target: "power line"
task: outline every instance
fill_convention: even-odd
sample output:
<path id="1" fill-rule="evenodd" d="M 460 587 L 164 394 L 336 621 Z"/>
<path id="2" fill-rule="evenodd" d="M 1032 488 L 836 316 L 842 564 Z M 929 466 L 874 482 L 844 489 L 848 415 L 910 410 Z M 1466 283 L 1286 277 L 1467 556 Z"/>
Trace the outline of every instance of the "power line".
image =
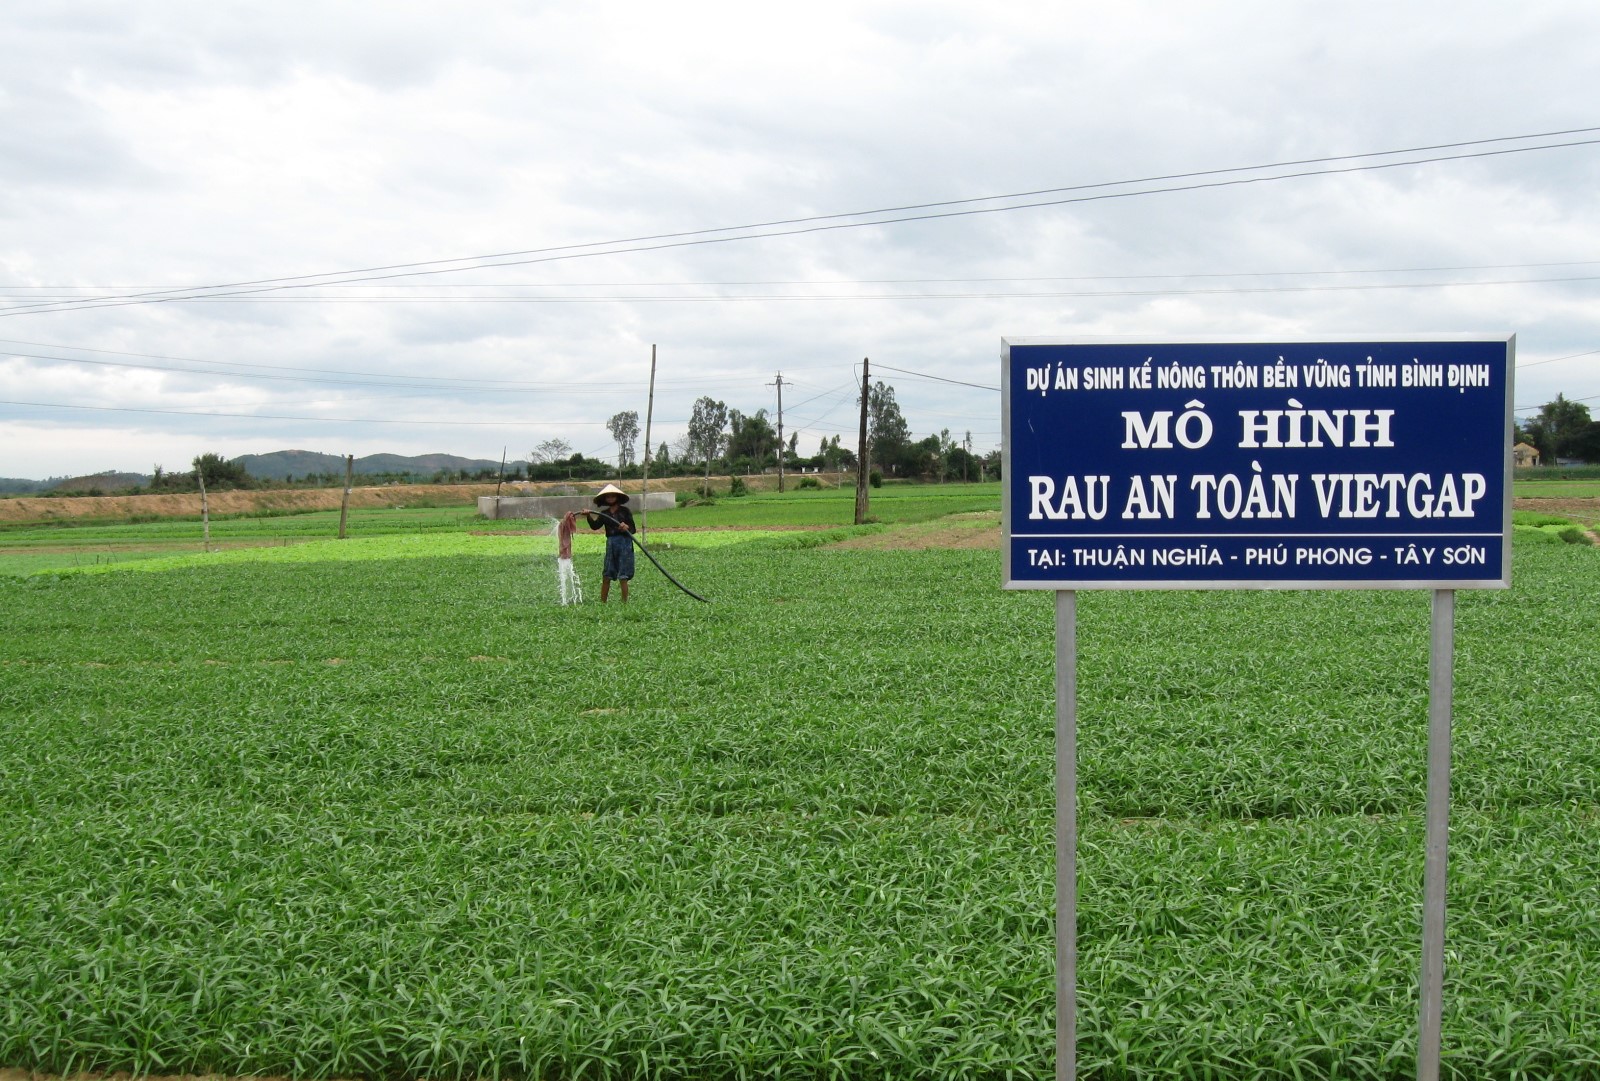
<path id="1" fill-rule="evenodd" d="M 179 364 L 224 366 L 229 369 L 256 368 L 268 371 L 219 370 L 215 367 L 179 367 L 128 360 L 107 360 L 26 352 L 14 350 L 0 351 L 0 361 L 6 357 L 62 364 L 77 364 L 200 375 L 220 375 L 233 378 L 318 383 L 363 387 L 390 388 L 442 393 L 547 393 L 558 391 L 573 394 L 614 394 L 620 389 L 638 389 L 639 384 L 625 381 L 570 381 L 491 380 L 462 377 L 402 376 L 406 380 L 430 380 L 426 382 L 396 382 L 396 377 L 364 372 L 263 364 L 204 360 L 70 346 L 47 346 L 55 349 L 97 353 L 102 355 L 171 360 Z M 701 379 L 659 380 L 670 385 L 687 384 L 698 389 L 708 389 L 744 386 L 730 375 L 725 382 L 707 382 Z M 335 379 L 306 374 L 280 375 L 266 372 L 343 374 L 372 377 L 364 379 Z"/>
<path id="2" fill-rule="evenodd" d="M 483 288 L 628 288 L 923 284 L 1180 279 L 1199 278 L 1309 276 L 1396 273 L 1431 273 L 1485 270 L 1534 269 L 1553 267 L 1596 265 L 1600 260 L 1568 260 L 1547 262 L 1449 265 L 1441 266 L 1314 270 L 1201 272 L 1165 273 L 1161 274 L 1013 276 L 970 278 L 818 279 L 776 279 L 703 281 L 515 282 L 476 282 L 390 283 L 366 288 L 401 289 L 433 288 L 450 289 Z M 147 286 L 58 286 L 11 284 L 0 285 L 0 289 L 151 289 Z"/>
<path id="3" fill-rule="evenodd" d="M 1545 360 L 1520 363 L 1515 366 L 1517 370 L 1568 360 L 1600 353 L 1600 349 L 1596 349 L 1560 357 L 1550 358 Z"/>
<path id="4" fill-rule="evenodd" d="M 1095 201 L 1216 188 L 1325 175 L 1381 170 L 1433 163 L 1593 145 L 1600 139 L 1475 151 L 1392 162 L 1378 162 L 1265 176 L 1241 177 L 1142 190 L 1081 195 L 994 207 L 971 207 L 977 203 L 1185 179 L 1399 155 L 1600 131 L 1600 126 L 1548 133 L 1502 137 L 1431 146 L 1209 170 L 1125 181 L 1069 186 L 1008 194 L 782 220 L 760 224 L 685 231 L 624 240 L 567 245 L 492 255 L 461 257 L 338 272 L 329 272 L 170 290 L 104 296 L 63 304 L 14 305 L 0 310 L 2 316 L 188 300 L 203 296 L 233 296 L 459 272 L 465 270 L 516 266 L 829 231 L 1004 212 Z M 861 221 L 836 220 L 898 213 L 903 216 Z M 732 232 L 743 235 L 713 236 L 708 234 Z M 908 210 L 929 210 L 918 214 L 901 214 Z M 958 211 L 932 208 L 962 206 Z M 451 268 L 444 263 L 470 263 Z"/>
<path id="5" fill-rule="evenodd" d="M 260 372 L 224 371 L 213 368 L 188 368 L 124 361 L 69 357 L 55 357 L 38 354 L 11 352 L 12 357 L 61 363 L 138 369 L 196 375 L 221 375 L 239 379 L 267 380 L 430 391 L 434 392 L 509 393 L 532 394 L 545 392 L 531 388 L 489 386 L 467 388 L 445 384 L 339 379 L 303 374 L 273 374 Z M 616 388 L 617 384 L 588 384 L 596 389 Z"/>
<path id="6" fill-rule="evenodd" d="M 854 393 L 855 389 L 853 383 L 845 386 L 830 388 L 800 402 L 790 406 L 791 410 L 798 409 L 820 398 L 830 395 L 845 393 Z M 790 380 L 788 385 L 803 385 Z"/>
<path id="7" fill-rule="evenodd" d="M 833 413 L 846 404 L 854 404 L 856 400 L 856 388 L 853 384 L 836 392 L 838 396 L 831 406 L 818 416 L 804 421 L 801 426 L 795 429 L 797 432 L 820 431 L 820 426 L 831 417 Z"/>
<path id="8" fill-rule="evenodd" d="M 400 296 L 244 295 L 224 294 L 178 298 L 162 302 L 212 304 L 429 305 L 497 304 L 538 305 L 653 304 L 725 304 L 787 302 L 853 302 L 1092 298 L 1128 298 L 1436 289 L 1589 282 L 1600 280 L 1600 275 L 1444 281 L 1295 285 L 1255 285 L 1154 289 L 1054 290 L 1001 290 L 962 292 L 795 293 L 684 295 L 617 294 L 578 296 L 511 295 L 507 296 Z M 1152 277 L 1177 278 L 1183 275 L 1163 275 Z M 1330 271 L 1326 274 L 1367 273 Z M 88 305 L 85 309 L 117 305 Z M 1192 275 L 1197 278 L 1225 275 Z M 978 284 L 989 279 L 971 279 Z"/>
<path id="9" fill-rule="evenodd" d="M 130 361 L 96 359 L 12 351 L 7 356 L 51 363 L 130 368 L 191 375 L 221 375 L 229 378 L 298 383 L 317 383 L 357 387 L 386 388 L 426 393 L 512 393 L 529 394 L 562 391 L 569 394 L 602 393 L 609 396 L 631 384 L 612 381 L 578 381 L 574 382 L 470 379 L 444 381 L 444 377 L 419 376 L 403 378 L 433 381 L 429 382 L 401 382 L 379 378 L 373 373 L 291 366 L 210 361 L 67 346 L 51 346 L 107 355 L 173 360 L 186 364 L 224 365 L 230 368 L 266 368 L 269 372 L 220 370 L 208 367 L 179 367 Z M 880 364 L 879 368 L 915 378 L 998 392 L 999 388 Z M 724 389 L 744 386 L 743 379 L 712 384 L 692 379 L 664 381 L 685 384 L 701 390 Z M 1600 349 L 1516 365 L 1518 370 L 1600 353 Z M 308 374 L 269 374 L 273 372 L 373 375 L 372 379 L 331 379 Z M 835 388 L 811 397 L 791 408 L 798 409 L 813 400 L 839 391 Z"/>
<path id="10" fill-rule="evenodd" d="M 18 345 L 112 356 L 165 360 L 183 364 L 199 364 L 321 374 L 368 376 L 379 379 L 395 378 L 392 374 L 353 370 L 329 369 L 255 362 L 234 362 L 215 360 L 204 360 L 160 354 L 101 349 L 92 347 L 5 339 L 0 339 L 0 345 Z M 437 383 L 442 389 L 458 384 L 484 384 L 492 389 L 509 386 L 527 386 L 545 388 L 615 388 L 634 384 L 616 381 L 496 380 L 465 377 L 404 376 L 399 378 L 435 381 L 427 384 L 417 383 L 418 387 L 425 389 Z M 696 387 L 736 385 L 731 380 L 742 377 L 743 373 L 718 371 L 704 373 L 703 377 L 661 380 L 657 383 L 688 384 Z M 78 358 L 54 357 L 1 350 L 6 355 L 37 359 L 70 361 Z M 820 368 L 838 368 L 840 364 L 800 367 L 795 370 L 816 370 Z M 729 382 L 707 384 L 705 377 L 724 379 Z"/>
<path id="11" fill-rule="evenodd" d="M 315 373 L 321 375 L 369 376 L 381 379 L 395 377 L 383 373 L 246 362 L 203 360 L 160 354 L 132 352 L 20 340 L 0 339 L 0 345 L 16 345 L 111 356 L 170 361 L 181 364 L 202 364 L 232 368 L 254 368 L 278 371 Z M 440 383 L 451 384 L 483 384 L 491 389 L 522 386 L 539 387 L 616 387 L 618 383 L 606 381 L 576 381 L 492 380 L 458 376 L 447 377 L 413 376 L 405 378 L 432 382 L 409 384 L 424 388 Z M 8 355 L 44 360 L 60 360 L 84 363 L 93 363 L 79 358 L 62 357 L 7 351 Z M 198 369 L 156 369 L 161 370 L 189 371 Z M 210 372 L 207 374 L 232 374 L 224 372 Z"/>
<path id="12" fill-rule="evenodd" d="M 933 381 L 948 383 L 997 392 L 1001 391 L 999 387 L 983 385 L 901 369 L 889 366 L 880 362 L 878 367 L 882 369 Z"/>
<path id="13" fill-rule="evenodd" d="M 1546 402 L 1539 405 L 1520 405 L 1514 407 L 1513 412 L 1518 413 L 1541 410 Z M 1570 396 L 1564 399 L 1569 402 L 1582 402 L 1600 399 L 1600 394 L 1583 397 L 1571 398 Z"/>
<path id="14" fill-rule="evenodd" d="M 445 426 L 449 427 L 468 426 L 503 428 L 531 428 L 555 426 L 576 426 L 599 425 L 601 421 L 531 421 L 524 418 L 504 421 L 479 421 L 399 418 L 395 419 L 311 417 L 256 413 L 242 413 L 215 411 L 192 411 L 131 407 L 115 407 L 5 400 L 0 400 L 0 404 L 20 407 L 205 417 L 299 421 L 318 423 L 412 425 Z"/>

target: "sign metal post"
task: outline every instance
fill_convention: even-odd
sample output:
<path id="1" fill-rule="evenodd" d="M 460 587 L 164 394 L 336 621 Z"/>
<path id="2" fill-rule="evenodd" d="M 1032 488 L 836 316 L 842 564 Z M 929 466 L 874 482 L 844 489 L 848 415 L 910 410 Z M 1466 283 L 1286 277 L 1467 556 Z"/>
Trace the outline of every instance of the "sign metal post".
<path id="1" fill-rule="evenodd" d="M 1056 711 L 1055 734 L 1056 758 L 1056 891 L 1057 907 L 1055 924 L 1057 1025 L 1056 1030 L 1056 1081 L 1071 1081 L 1075 1076 L 1076 1028 L 1076 853 L 1077 849 L 1076 786 L 1077 655 L 1076 640 L 1076 592 L 1064 589 L 1056 593 Z"/>
<path id="2" fill-rule="evenodd" d="M 1009 339 L 1002 342 L 1003 428 L 1003 583 L 1006 588 L 1056 591 L 1056 1078 L 1076 1077 L 1077 591 L 1085 589 L 1427 589 L 1432 591 L 1424 887 L 1417 1068 L 1419 1081 L 1437 1081 L 1441 1053 L 1453 679 L 1455 590 L 1510 587 L 1511 402 L 1514 336 L 1461 336 L 1439 338 L 1163 341 L 1115 339 Z"/>
<path id="3" fill-rule="evenodd" d="M 1433 592 L 1431 614 L 1429 698 L 1425 827 L 1424 893 L 1419 1016 L 1418 1081 L 1436 1081 L 1440 1073 L 1441 1041 L 1452 722 L 1453 713 L 1454 592 L 1442 589 Z"/>

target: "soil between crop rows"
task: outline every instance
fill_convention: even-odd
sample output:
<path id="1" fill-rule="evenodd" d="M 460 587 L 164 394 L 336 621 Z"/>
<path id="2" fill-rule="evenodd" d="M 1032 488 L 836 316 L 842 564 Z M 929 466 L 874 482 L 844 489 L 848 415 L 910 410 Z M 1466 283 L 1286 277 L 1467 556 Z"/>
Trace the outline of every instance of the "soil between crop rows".
<path id="1" fill-rule="evenodd" d="M 1513 509 L 1524 511 L 1557 515 L 1575 518 L 1591 526 L 1600 525 L 1600 499 L 1592 498 L 1526 497 L 1513 499 Z"/>

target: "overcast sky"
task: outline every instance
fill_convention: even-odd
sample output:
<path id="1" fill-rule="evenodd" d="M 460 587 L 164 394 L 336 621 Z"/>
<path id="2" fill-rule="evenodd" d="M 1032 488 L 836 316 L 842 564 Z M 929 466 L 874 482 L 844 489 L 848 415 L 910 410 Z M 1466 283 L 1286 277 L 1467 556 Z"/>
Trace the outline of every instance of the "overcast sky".
<path id="1" fill-rule="evenodd" d="M 1519 414 L 1561 393 L 1600 404 L 1600 144 L 1600 131 L 1546 134 L 1600 126 L 1595 87 L 1600 9 L 1592 0 L 1412 2 L 835 3 L 830 4 L 200 2 L 6 4 L 0 18 L 0 477 L 183 468 L 196 455 L 301 450 L 521 456 L 549 437 L 596 457 L 616 454 L 604 422 L 621 409 L 644 413 L 652 343 L 659 349 L 652 442 L 675 440 L 700 394 L 748 413 L 778 405 L 772 383 L 783 372 L 785 421 L 806 454 L 834 433 L 854 447 L 860 359 L 893 386 L 915 437 L 947 429 L 983 450 L 1000 443 L 999 393 L 913 375 L 997 386 L 1002 336 L 1516 333 Z M 1132 184 L 1119 182 L 1479 141 L 1450 149 Z M 876 215 L 771 223 L 1087 185 L 1111 186 Z M 1516 152 L 1364 171 L 1326 171 L 1508 149 Z M 961 209 L 997 212 L 864 225 Z"/>

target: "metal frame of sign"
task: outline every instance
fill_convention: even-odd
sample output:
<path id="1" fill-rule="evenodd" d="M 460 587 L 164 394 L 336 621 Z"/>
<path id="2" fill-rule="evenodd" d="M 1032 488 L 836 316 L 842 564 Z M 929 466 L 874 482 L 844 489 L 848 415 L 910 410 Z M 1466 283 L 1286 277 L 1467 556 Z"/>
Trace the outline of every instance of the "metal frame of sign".
<path id="1" fill-rule="evenodd" d="M 1056 1078 L 1069 1081 L 1076 1076 L 1076 764 L 1077 698 L 1076 592 L 1080 589 L 1432 589 L 1424 881 L 1417 1071 L 1418 1081 L 1437 1081 L 1440 1063 L 1454 651 L 1454 590 L 1510 587 L 1511 412 L 1515 338 L 1510 334 L 1403 337 L 1350 336 L 1295 339 L 1003 338 L 1003 587 L 1056 590 Z M 1173 418 L 1218 403 L 1241 419 L 1234 447 L 1195 457 L 1213 472 L 1192 474 L 1188 494 L 1211 498 L 1214 522 L 1178 516 L 1180 450 L 1202 451 L 1206 425 L 1195 419 L 1180 439 Z M 1315 388 L 1295 385 L 1279 370 L 1271 387 L 1261 387 L 1264 358 L 1281 358 L 1285 366 L 1315 364 L 1331 355 L 1333 364 L 1375 366 L 1346 386 L 1336 377 Z M 1084 417 L 1089 405 L 1066 410 L 1065 423 L 1053 423 L 1032 406 L 1015 410 L 1017 359 L 1045 360 L 1023 377 L 1019 393 L 1083 390 L 1076 398 L 1116 417 Z M 1068 497 L 1065 473 L 1027 475 L 1028 531 L 1015 534 L 1020 488 L 1015 468 L 1037 465 L 1041 447 L 1067 459 L 1079 477 L 1096 477 L 1098 501 L 1081 487 Z M 1413 574 L 1393 549 L 1431 541 L 1474 554 L 1454 574 Z M 1314 564 L 1327 574 L 1280 572 L 1295 557 L 1246 559 L 1248 550 L 1281 543 L 1351 554 Z M 1316 515 L 1298 516 L 1297 487 L 1300 476 L 1316 476 Z M 1437 385 L 1433 366 L 1457 351 L 1471 358 Z M 1076 363 L 1096 360 L 1097 378 L 1058 376 L 1076 351 Z M 1145 553 L 1145 561 L 1103 562 L 1107 544 Z M 1444 510 L 1440 510 L 1443 469 L 1464 464 Z M 1122 513 L 1110 520 L 1112 478 L 1124 479 Z M 1452 520 L 1476 519 L 1478 502 L 1497 527 L 1454 527 Z M 1135 458 L 1159 462 L 1163 472 L 1138 474 L 1124 465 Z M 1226 517 L 1221 478 L 1231 478 L 1239 487 Z M 1341 453 L 1330 459 L 1318 453 L 1308 430 Z M 1218 387 L 1209 377 L 1226 357 L 1231 375 Z M 1156 387 L 1157 358 L 1169 365 L 1169 387 Z M 1260 464 L 1294 462 L 1296 480 Z M 1017 420 L 1028 426 L 1027 450 L 1018 455 Z M 1320 465 L 1347 456 L 1360 473 Z M 1208 412 L 1211 436 L 1229 411 Z M 1173 565 L 1173 552 L 1184 553 L 1172 576 L 1151 571 Z M 1306 474 L 1298 465 L 1309 458 L 1324 471 Z M 1417 366 L 1401 387 L 1400 365 Z M 1485 363 L 1493 365 L 1487 384 L 1478 379 Z M 1349 412 L 1364 411 L 1359 433 Z M 1410 515 L 1410 531 L 1395 527 Z"/>
<path id="2" fill-rule="evenodd" d="M 1187 340 L 1007 339 L 1002 346 L 1004 582 L 1007 588 L 1065 589 L 1234 588 L 1493 588 L 1508 585 L 1512 337 L 1454 337 Z"/>

